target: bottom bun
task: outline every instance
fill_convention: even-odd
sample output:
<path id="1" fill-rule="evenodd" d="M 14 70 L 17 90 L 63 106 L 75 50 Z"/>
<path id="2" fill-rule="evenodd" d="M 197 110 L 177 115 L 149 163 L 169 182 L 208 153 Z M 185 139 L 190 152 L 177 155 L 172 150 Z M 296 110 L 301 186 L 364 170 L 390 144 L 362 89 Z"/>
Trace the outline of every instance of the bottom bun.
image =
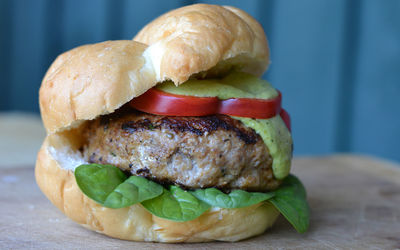
<path id="1" fill-rule="evenodd" d="M 212 208 L 194 220 L 185 222 L 176 222 L 160 218 L 151 214 L 139 203 L 126 208 L 114 209 L 103 207 L 84 195 L 78 187 L 72 170 L 63 169 L 59 160 L 53 156 L 54 148 L 51 144 L 56 140 L 60 144 L 60 140 L 47 137 L 44 142 L 39 152 L 35 170 L 36 181 L 42 191 L 52 203 L 71 219 L 87 228 L 109 236 L 126 240 L 162 242 L 194 242 L 223 241 L 237 241 L 261 234 L 275 222 L 280 213 L 268 202 L 260 203 L 249 207 L 234 209 Z M 69 160 L 68 156 L 64 159 Z"/>

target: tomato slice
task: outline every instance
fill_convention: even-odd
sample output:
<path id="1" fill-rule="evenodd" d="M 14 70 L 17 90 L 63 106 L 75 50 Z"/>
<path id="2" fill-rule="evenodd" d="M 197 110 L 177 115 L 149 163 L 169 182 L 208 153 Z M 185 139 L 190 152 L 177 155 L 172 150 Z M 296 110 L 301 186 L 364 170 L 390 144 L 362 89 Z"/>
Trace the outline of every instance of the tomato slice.
<path id="1" fill-rule="evenodd" d="M 214 114 L 218 113 L 219 99 L 216 97 L 196 97 L 179 95 L 171 94 L 164 92 L 155 88 L 152 88 L 140 96 L 133 99 L 129 104 L 134 108 L 144 112 L 160 115 L 179 116 L 202 116 Z"/>
<path id="2" fill-rule="evenodd" d="M 279 92 L 278 97 L 270 99 L 261 99 L 239 98 L 233 98 L 220 101 L 220 105 L 218 111 L 219 114 L 223 114 L 242 117 L 247 117 L 259 119 L 267 119 L 277 115 L 281 110 L 281 93 Z"/>
<path id="3" fill-rule="evenodd" d="M 286 110 L 282 109 L 281 110 L 280 115 L 282 119 L 286 125 L 289 131 L 291 132 L 291 120 L 290 116 Z"/>
<path id="4" fill-rule="evenodd" d="M 216 97 L 200 97 L 177 95 L 164 92 L 155 88 L 152 88 L 140 96 L 133 99 L 129 104 L 134 108 L 144 112 L 160 115 L 179 116 L 202 116 L 216 114 L 224 114 L 233 116 L 254 118 L 259 119 L 268 119 L 280 114 L 290 130 L 290 118 L 286 111 L 281 108 L 281 92 L 277 97 L 270 99 L 230 98 L 232 99 L 221 100 Z"/>

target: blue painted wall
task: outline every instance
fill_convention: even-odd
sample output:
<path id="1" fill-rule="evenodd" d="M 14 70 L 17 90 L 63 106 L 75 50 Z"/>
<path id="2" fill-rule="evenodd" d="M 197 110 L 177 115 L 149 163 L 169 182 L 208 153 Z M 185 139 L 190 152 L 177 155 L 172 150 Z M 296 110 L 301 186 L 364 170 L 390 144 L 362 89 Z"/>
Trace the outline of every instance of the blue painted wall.
<path id="1" fill-rule="evenodd" d="M 271 46 L 272 64 L 265 77 L 284 93 L 284 106 L 291 112 L 296 155 L 325 154 L 333 152 L 361 152 L 400 161 L 400 1 L 396 0 L 299 0 L 197 1 L 171 0 L 167 1 L 89 0 L 0 0 L 0 111 L 13 110 L 38 112 L 38 89 L 45 71 L 58 54 L 82 44 L 99 42 L 104 40 L 131 39 L 142 26 L 164 12 L 183 5 L 200 2 L 232 5 L 243 9 L 258 19 L 266 31 Z"/>

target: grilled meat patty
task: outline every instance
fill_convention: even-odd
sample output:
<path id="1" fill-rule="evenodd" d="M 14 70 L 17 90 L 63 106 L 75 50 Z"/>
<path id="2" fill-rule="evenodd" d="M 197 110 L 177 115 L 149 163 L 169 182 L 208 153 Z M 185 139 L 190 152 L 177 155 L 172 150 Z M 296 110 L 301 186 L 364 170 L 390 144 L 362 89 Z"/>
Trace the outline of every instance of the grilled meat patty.
<path id="1" fill-rule="evenodd" d="M 111 164 L 135 175 L 143 176 L 163 184 L 175 183 L 190 189 L 197 188 L 216 187 L 223 190 L 240 189 L 251 191 L 265 191 L 274 189 L 279 185 L 279 181 L 274 178 L 272 171 L 272 159 L 261 137 L 252 129 L 247 127 L 237 120 L 225 115 L 216 115 L 200 117 L 178 117 L 154 115 L 143 113 L 131 109 L 126 112 L 119 111 L 115 114 L 104 116 L 90 122 L 84 132 L 88 142 L 83 149 L 84 156 L 90 163 Z"/>

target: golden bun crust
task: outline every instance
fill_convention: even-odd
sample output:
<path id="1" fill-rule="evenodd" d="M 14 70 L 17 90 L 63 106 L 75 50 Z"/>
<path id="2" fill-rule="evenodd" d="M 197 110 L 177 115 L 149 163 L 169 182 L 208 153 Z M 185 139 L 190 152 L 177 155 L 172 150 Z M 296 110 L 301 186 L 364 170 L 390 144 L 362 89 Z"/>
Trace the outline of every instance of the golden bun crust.
<path id="1" fill-rule="evenodd" d="M 100 43 L 81 46 L 64 53 L 57 57 L 46 73 L 39 92 L 39 98 L 41 113 L 44 125 L 48 133 L 58 132 L 68 127 L 76 127 L 80 121 L 93 119 L 99 115 L 111 113 L 134 97 L 143 93 L 157 83 L 155 79 L 153 69 L 146 64 L 146 60 L 142 55 L 147 46 L 133 41 L 107 41 Z"/>
<path id="2" fill-rule="evenodd" d="M 80 190 L 76 183 L 73 172 L 62 168 L 59 161 L 54 158 L 51 152 L 55 150 L 59 153 L 73 137 L 65 137 L 61 135 L 49 135 L 45 140 L 39 152 L 35 170 L 36 180 L 40 188 L 47 198 L 65 214 L 73 220 L 87 228 L 112 237 L 128 240 L 141 241 L 170 242 L 204 242 L 217 240 L 222 241 L 236 241 L 251 237 L 262 233 L 274 223 L 280 213 L 269 203 L 261 203 L 249 207 L 237 209 L 213 209 L 194 220 L 186 222 L 176 222 L 162 219 L 151 214 L 140 203 L 126 208 L 112 209 L 103 207 L 85 196 Z M 72 149 L 75 147 L 71 144 L 66 146 Z M 68 161 L 68 155 L 64 155 Z"/>
<path id="3" fill-rule="evenodd" d="M 260 24 L 253 18 L 242 10 L 233 7 L 203 4 L 196 4 L 173 10 L 159 17 L 147 25 L 133 38 L 136 41 L 150 45 L 147 52 L 153 63 L 156 71 L 157 80 L 161 81 L 169 79 L 174 81 L 177 85 L 187 80 L 194 74 L 220 75 L 233 67 L 252 74 L 260 76 L 266 69 L 269 63 L 269 49 L 265 34 Z"/>
<path id="4" fill-rule="evenodd" d="M 77 127 L 84 121 L 93 119 L 100 115 L 111 113 L 133 98 L 140 95 L 158 83 L 168 79 L 173 80 L 177 86 L 191 77 L 218 76 L 222 75 L 233 67 L 239 70 L 257 75 L 261 75 L 265 70 L 269 62 L 269 51 L 266 37 L 260 24 L 248 14 L 234 7 L 225 7 L 214 5 L 198 4 L 177 9 L 163 15 L 149 24 L 133 39 L 137 41 L 110 41 L 78 47 L 62 54 L 56 58 L 44 77 L 39 93 L 39 101 L 43 121 L 46 131 L 50 134 Z"/>

